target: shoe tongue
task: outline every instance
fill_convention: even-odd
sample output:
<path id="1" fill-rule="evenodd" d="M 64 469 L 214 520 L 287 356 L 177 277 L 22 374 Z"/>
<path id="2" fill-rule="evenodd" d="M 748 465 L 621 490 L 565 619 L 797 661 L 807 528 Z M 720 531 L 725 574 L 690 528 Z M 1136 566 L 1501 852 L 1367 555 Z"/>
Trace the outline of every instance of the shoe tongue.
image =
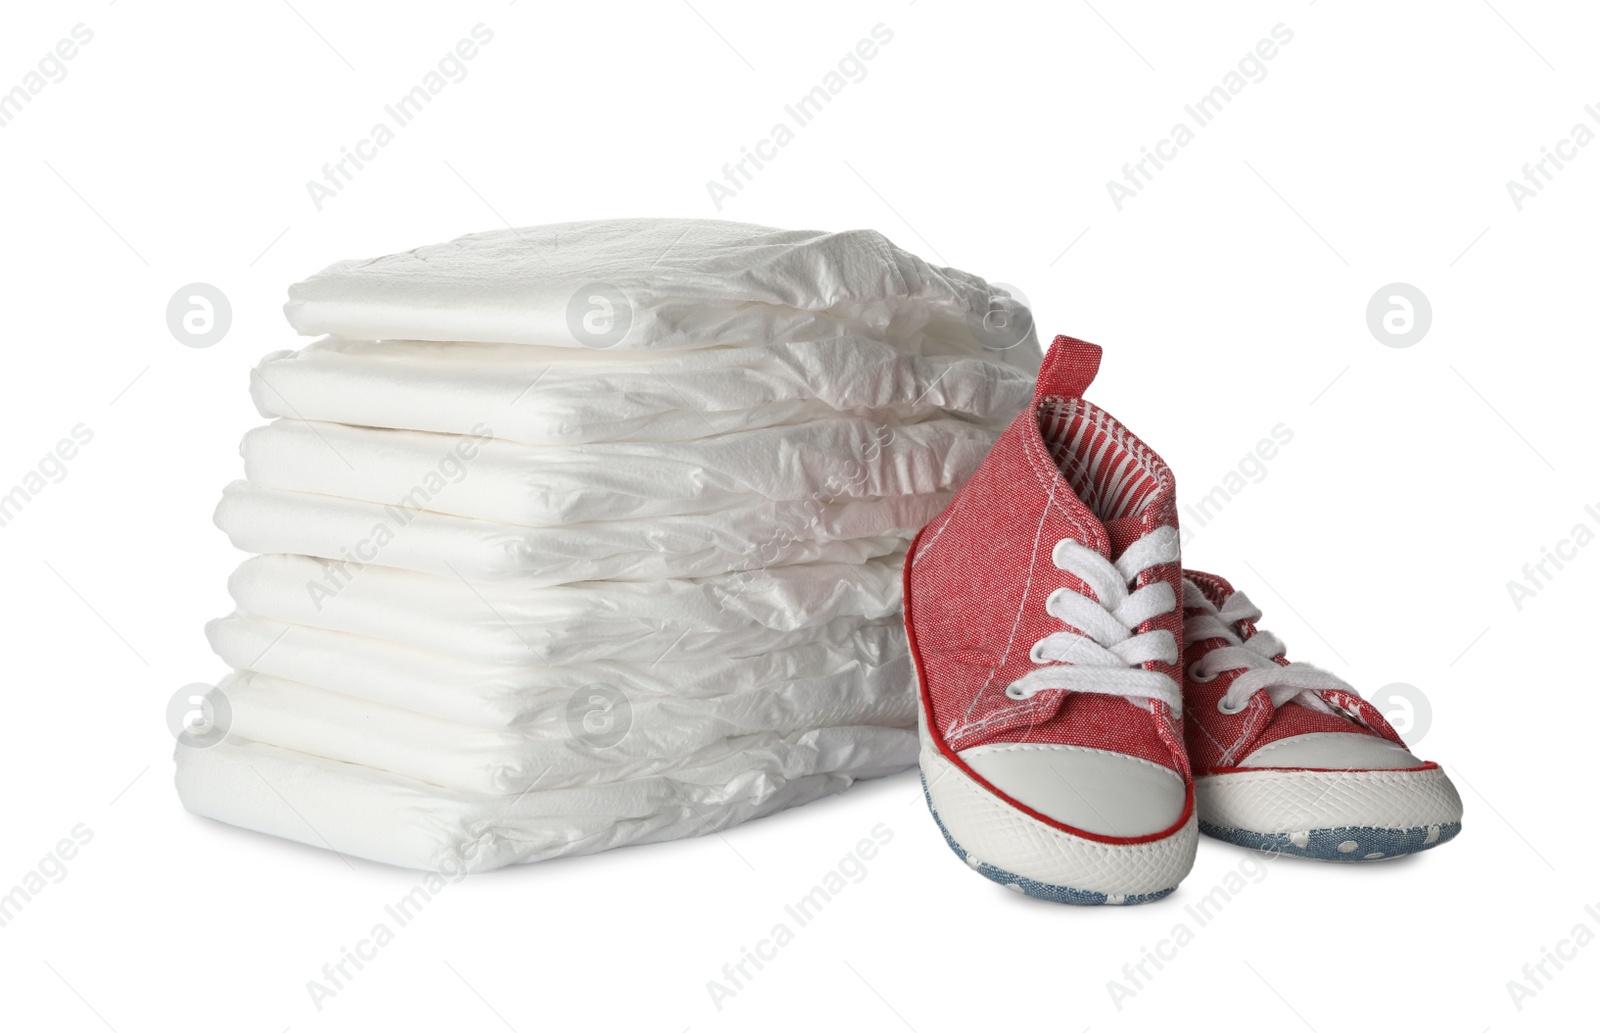
<path id="1" fill-rule="evenodd" d="M 1142 518 L 1138 516 L 1128 516 L 1106 521 L 1104 525 L 1110 543 L 1109 558 L 1113 561 L 1117 560 L 1129 545 L 1144 535 L 1148 531 Z"/>

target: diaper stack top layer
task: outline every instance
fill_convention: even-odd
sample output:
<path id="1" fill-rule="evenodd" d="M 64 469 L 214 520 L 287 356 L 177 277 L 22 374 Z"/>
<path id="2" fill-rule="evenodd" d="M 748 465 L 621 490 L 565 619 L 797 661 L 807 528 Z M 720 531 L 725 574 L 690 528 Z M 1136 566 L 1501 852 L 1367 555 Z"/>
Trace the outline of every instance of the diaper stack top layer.
<path id="1" fill-rule="evenodd" d="M 1041 356 L 1026 305 L 976 276 L 932 266 L 873 231 L 788 231 L 713 220 L 623 219 L 491 231 L 382 258 L 339 262 L 291 288 L 286 313 L 297 333 L 347 338 L 487 342 L 562 347 L 662 351 L 855 335 L 891 343 L 908 354 L 951 353 L 997 358 L 1036 373 Z"/>
<path id="2" fill-rule="evenodd" d="M 225 821 L 411 867 L 475 869 L 701 833 L 818 797 L 914 761 L 912 686 L 898 615 L 898 570 L 907 540 L 943 508 L 1029 397 L 1040 351 L 1025 304 L 968 273 L 933 267 L 868 230 L 827 235 L 695 220 L 617 220 L 497 231 L 381 258 L 337 263 L 291 288 L 287 317 L 314 344 L 268 355 L 251 374 L 250 393 L 268 423 L 242 442 L 246 479 L 227 487 L 215 519 L 238 547 L 254 554 L 229 581 L 237 612 L 207 627 L 213 648 L 234 671 L 220 687 L 233 715 L 228 737 L 210 748 L 179 747 L 179 790 L 190 809 Z M 341 827 L 307 832 L 304 806 Z"/>

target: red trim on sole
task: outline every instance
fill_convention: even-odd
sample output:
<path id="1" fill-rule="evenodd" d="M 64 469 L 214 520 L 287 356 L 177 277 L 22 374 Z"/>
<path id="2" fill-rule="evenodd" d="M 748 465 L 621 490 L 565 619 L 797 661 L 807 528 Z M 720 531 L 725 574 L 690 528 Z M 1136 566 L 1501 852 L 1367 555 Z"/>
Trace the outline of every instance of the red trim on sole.
<path id="1" fill-rule="evenodd" d="M 1270 772 L 1304 772 L 1350 774 L 1371 773 L 1400 773 L 1419 772 L 1439 769 L 1439 764 L 1430 761 L 1418 766 L 1407 768 L 1343 768 L 1267 767 L 1229 767 L 1212 769 L 1197 777 L 1228 774 Z"/>

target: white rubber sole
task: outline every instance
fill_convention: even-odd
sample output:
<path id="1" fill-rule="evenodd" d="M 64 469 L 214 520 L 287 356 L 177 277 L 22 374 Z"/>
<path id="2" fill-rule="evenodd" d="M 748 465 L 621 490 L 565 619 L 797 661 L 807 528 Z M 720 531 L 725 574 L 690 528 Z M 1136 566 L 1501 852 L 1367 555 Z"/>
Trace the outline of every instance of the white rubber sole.
<path id="1" fill-rule="evenodd" d="M 1442 769 L 1434 767 L 1410 770 L 1340 771 L 1261 769 L 1204 776 L 1196 780 L 1196 807 L 1202 831 L 1213 837 L 1265 851 L 1320 860 L 1350 862 L 1384 860 L 1432 848 L 1454 838 L 1461 830 L 1462 804 L 1458 792 Z"/>
<path id="2" fill-rule="evenodd" d="M 1199 833 L 1197 813 L 1177 831 L 1163 839 L 1133 844 L 1106 843 L 1068 833 L 1021 811 L 972 778 L 940 752 L 927 732 L 925 717 L 919 714 L 920 758 L 924 791 L 930 810 L 953 851 L 974 870 L 1012 890 L 1043 899 L 1072 904 L 1136 904 L 1158 899 L 1172 892 L 1193 867 Z"/>

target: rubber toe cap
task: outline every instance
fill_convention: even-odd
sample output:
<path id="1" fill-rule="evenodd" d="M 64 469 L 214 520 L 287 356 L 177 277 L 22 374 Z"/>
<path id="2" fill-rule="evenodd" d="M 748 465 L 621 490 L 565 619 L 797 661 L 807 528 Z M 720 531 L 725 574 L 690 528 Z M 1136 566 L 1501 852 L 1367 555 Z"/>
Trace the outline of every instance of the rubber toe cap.
<path id="1" fill-rule="evenodd" d="M 1256 750 L 1239 763 L 1240 768 L 1286 768 L 1344 770 L 1381 770 L 1417 768 L 1425 763 L 1397 743 L 1374 735 L 1356 732 L 1321 732 L 1288 737 L 1268 744 Z"/>
<path id="2" fill-rule="evenodd" d="M 1039 743 L 1010 743 L 979 746 L 963 750 L 957 755 L 984 780 L 1016 802 L 1063 825 L 1100 836 L 1131 838 L 1154 835 L 1174 827 L 1183 813 L 1186 796 L 1184 782 L 1175 771 L 1149 761 L 1119 753 L 1076 746 Z"/>

